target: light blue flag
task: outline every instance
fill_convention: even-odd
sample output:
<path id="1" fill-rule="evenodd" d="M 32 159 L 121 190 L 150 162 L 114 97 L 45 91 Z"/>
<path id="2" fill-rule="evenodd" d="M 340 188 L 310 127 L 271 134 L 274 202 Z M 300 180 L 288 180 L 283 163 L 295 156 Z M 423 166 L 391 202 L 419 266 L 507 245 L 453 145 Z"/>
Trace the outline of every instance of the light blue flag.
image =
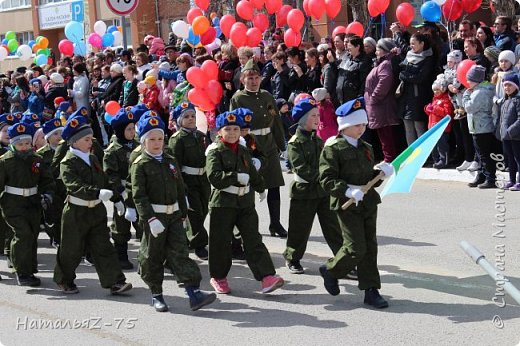
<path id="1" fill-rule="evenodd" d="M 450 116 L 446 115 L 445 117 L 415 141 L 392 162 L 396 173 L 390 177 L 381 194 L 381 198 L 392 193 L 406 193 L 410 192 L 417 175 L 419 171 L 426 161 L 431 152 L 451 120 Z"/>

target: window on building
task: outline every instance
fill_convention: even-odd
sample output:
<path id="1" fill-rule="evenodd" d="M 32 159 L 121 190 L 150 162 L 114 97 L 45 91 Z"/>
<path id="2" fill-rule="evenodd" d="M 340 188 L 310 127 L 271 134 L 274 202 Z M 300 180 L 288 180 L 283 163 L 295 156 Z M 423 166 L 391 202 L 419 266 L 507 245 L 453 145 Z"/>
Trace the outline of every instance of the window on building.
<path id="1" fill-rule="evenodd" d="M 54 3 L 59 3 L 65 1 L 69 1 L 67 0 L 39 0 L 39 5 L 44 5 Z"/>
<path id="2" fill-rule="evenodd" d="M 20 45 L 23 44 L 27 44 L 29 41 L 34 40 L 34 33 L 31 31 L 27 32 L 25 32 L 17 33 L 17 39 Z M 1 34 L 0 37 L 0 42 L 4 40 L 5 36 L 5 34 Z"/>
<path id="3" fill-rule="evenodd" d="M 20 8 L 30 7 L 31 4 L 31 0 L 3 0 L 1 1 L 0 2 L 0 11 L 5 10 L 10 10 Z"/>

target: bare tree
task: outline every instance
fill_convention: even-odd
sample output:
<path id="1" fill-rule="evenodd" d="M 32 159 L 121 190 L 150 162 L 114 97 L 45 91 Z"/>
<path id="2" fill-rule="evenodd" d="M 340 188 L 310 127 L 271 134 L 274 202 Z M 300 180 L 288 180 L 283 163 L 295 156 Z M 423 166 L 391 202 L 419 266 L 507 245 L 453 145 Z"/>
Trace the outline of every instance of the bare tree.
<path id="1" fill-rule="evenodd" d="M 343 8 L 347 9 L 347 5 L 349 5 L 351 9 L 353 16 L 352 20 L 354 21 L 358 21 L 364 25 L 367 25 L 369 22 L 369 17 L 367 5 L 367 1 L 365 0 L 348 0 L 348 4 L 346 0 L 342 1 Z"/>
<path id="2" fill-rule="evenodd" d="M 491 0 L 495 8 L 495 14 L 498 16 L 505 16 L 513 18 L 515 17 L 515 0 Z"/>

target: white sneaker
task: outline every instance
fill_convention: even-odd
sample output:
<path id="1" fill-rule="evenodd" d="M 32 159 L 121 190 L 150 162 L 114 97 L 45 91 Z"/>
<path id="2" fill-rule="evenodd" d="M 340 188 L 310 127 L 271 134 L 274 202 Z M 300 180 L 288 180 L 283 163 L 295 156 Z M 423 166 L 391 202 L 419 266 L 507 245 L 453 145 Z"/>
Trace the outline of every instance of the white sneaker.
<path id="1" fill-rule="evenodd" d="M 479 163 L 476 161 L 472 161 L 470 165 L 467 169 L 467 170 L 472 172 L 477 171 L 480 167 Z"/>
<path id="2" fill-rule="evenodd" d="M 468 169 L 470 167 L 471 163 L 471 162 L 468 161 L 464 161 L 460 166 L 456 167 L 456 170 L 460 171 L 464 171 Z"/>

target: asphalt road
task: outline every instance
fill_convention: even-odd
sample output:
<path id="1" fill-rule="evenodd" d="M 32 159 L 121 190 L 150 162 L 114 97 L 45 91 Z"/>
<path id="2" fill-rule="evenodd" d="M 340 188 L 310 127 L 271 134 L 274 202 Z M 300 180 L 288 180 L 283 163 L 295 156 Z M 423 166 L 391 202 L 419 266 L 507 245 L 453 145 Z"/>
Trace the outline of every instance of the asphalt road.
<path id="1" fill-rule="evenodd" d="M 381 292 L 391 305 L 387 310 L 374 310 L 363 306 L 363 295 L 352 280 L 340 281 L 341 295 L 332 298 L 324 289 L 317 269 L 330 255 L 316 220 L 306 254 L 302 263 L 306 270 L 304 275 L 289 274 L 282 257 L 285 241 L 267 236 L 268 214 L 265 202 L 258 206 L 261 230 L 278 272 L 287 282 L 283 288 L 269 295 L 260 294 L 260 283 L 255 281 L 245 263 L 235 263 L 229 276 L 232 295 L 219 297 L 218 301 L 202 311 L 191 312 L 184 292 L 168 274 L 164 284 L 165 297 L 171 312 L 157 314 L 150 305 L 150 293 L 134 270 L 126 274 L 135 287 L 129 296 L 115 297 L 100 287 L 94 268 L 81 265 L 77 270 L 80 295 L 63 296 L 52 281 L 55 252 L 43 234 L 39 242 L 39 267 L 42 287 L 31 289 L 18 287 L 4 260 L 0 260 L 0 272 L 3 278 L 0 285 L 0 341 L 5 345 L 62 345 L 113 345 L 118 344 L 139 345 L 166 344 L 189 345 L 340 345 L 416 345 L 420 344 L 499 345 L 516 345 L 520 340 L 520 308 L 507 294 L 504 307 L 499 307 L 492 300 L 495 295 L 498 303 L 502 297 L 494 281 L 460 249 L 459 242 L 466 239 L 479 248 L 495 264 L 496 245 L 504 253 L 505 273 L 513 284 L 520 288 L 520 247 L 519 216 L 520 193 L 505 192 L 506 221 L 500 238 L 493 236 L 497 201 L 497 190 L 477 190 L 468 188 L 464 183 L 433 180 L 418 180 L 411 194 L 387 196 L 380 207 L 378 220 L 379 264 L 383 286 Z M 207 263 L 198 260 L 203 276 L 202 289 L 210 290 Z M 136 264 L 138 243 L 133 239 L 130 247 L 132 260 Z M 289 198 L 283 197 L 283 218 L 286 225 Z M 285 175 L 287 183 L 293 178 Z"/>

